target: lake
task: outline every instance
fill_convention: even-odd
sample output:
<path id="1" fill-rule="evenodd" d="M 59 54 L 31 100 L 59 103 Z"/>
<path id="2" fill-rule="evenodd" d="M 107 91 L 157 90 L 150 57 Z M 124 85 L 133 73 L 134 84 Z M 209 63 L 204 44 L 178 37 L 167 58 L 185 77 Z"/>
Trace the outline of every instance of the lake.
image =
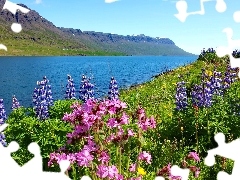
<path id="1" fill-rule="evenodd" d="M 4 101 L 5 107 L 8 115 L 11 109 L 12 97 L 15 94 L 21 105 L 27 107 L 32 106 L 32 94 L 35 87 L 37 87 L 36 82 L 42 80 L 43 76 L 47 76 L 52 87 L 53 97 L 55 99 L 63 99 L 67 82 L 67 74 L 71 75 L 74 81 L 76 89 L 79 91 L 81 78 L 83 74 L 94 78 L 92 81 L 97 89 L 95 89 L 96 97 L 100 97 L 104 95 L 108 92 L 108 88 L 111 76 L 114 76 L 117 81 L 120 88 L 125 88 L 151 80 L 152 76 L 156 75 L 162 72 L 166 69 L 172 69 L 193 62 L 197 59 L 197 56 L 130 56 L 118 57 L 120 56 L 102 57 L 75 56 L 73 57 L 64 56 L 62 57 L 0 57 L 0 96 Z M 76 96 L 80 95 L 77 91 Z"/>

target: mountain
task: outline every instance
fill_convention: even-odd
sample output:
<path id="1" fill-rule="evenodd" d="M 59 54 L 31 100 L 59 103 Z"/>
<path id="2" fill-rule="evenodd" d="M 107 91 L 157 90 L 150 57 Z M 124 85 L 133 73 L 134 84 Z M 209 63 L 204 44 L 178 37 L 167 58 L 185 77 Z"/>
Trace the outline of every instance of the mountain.
<path id="1" fill-rule="evenodd" d="M 23 4 L 17 4 L 23 7 L 27 8 L 31 10 L 28 14 L 24 14 L 19 11 L 14 15 L 7 10 L 2 10 L 0 13 L 0 42 L 8 47 L 8 51 L 1 50 L 0 55 L 193 55 L 186 52 L 180 48 L 171 40 L 167 38 L 153 38 L 142 34 L 140 35 L 125 36 L 121 35 L 90 31 L 81 31 L 80 29 L 76 29 L 60 27 L 56 27 L 54 24 L 43 17 L 37 12 L 29 8 Z M 19 33 L 14 33 L 11 29 L 11 25 L 16 22 L 22 24 L 23 30 Z M 5 2 L 0 1 L 1 10 Z"/>

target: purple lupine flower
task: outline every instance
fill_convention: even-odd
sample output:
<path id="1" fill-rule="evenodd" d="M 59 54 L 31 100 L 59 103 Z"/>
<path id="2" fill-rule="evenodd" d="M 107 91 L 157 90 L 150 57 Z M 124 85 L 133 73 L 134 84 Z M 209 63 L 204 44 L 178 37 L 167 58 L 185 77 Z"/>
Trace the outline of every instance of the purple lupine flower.
<path id="1" fill-rule="evenodd" d="M 21 107 L 19 102 L 15 96 L 15 94 L 12 99 L 12 110 L 16 109 Z"/>
<path id="2" fill-rule="evenodd" d="M 65 99 L 75 99 L 75 85 L 73 80 L 71 76 L 70 75 L 66 75 L 68 76 L 68 84 L 66 86 L 67 90 L 66 91 Z"/>
<path id="3" fill-rule="evenodd" d="M 80 100 L 84 101 L 82 102 L 87 102 L 87 100 L 92 99 L 94 99 L 94 89 L 93 91 L 94 85 L 90 83 L 90 79 L 88 78 L 84 75 L 83 74 L 80 88 Z"/>
<path id="4" fill-rule="evenodd" d="M 4 124 L 7 119 L 7 117 L 5 109 L 3 102 L 3 99 L 0 99 L 0 123 L 1 125 Z M 0 140 L 1 144 L 5 147 L 7 146 L 7 144 L 5 140 L 5 136 L 3 132 L 0 132 Z"/>
<path id="5" fill-rule="evenodd" d="M 192 101 L 193 106 L 202 107 L 210 107 L 212 104 L 212 100 L 213 92 L 211 88 L 211 82 L 205 80 L 207 76 L 205 72 L 205 69 L 202 69 L 202 81 L 201 85 L 195 85 L 192 92 L 191 91 Z"/>
<path id="6" fill-rule="evenodd" d="M 187 93 L 185 85 L 185 82 L 183 81 L 179 82 L 177 84 L 176 94 L 175 96 L 176 102 L 175 100 L 176 105 L 176 109 L 179 110 L 185 109 L 186 108 L 188 104 L 187 99 Z"/>
<path id="7" fill-rule="evenodd" d="M 45 75 L 43 78 L 43 81 L 37 81 L 37 85 L 40 87 L 34 89 L 33 98 L 33 102 L 35 106 L 34 107 L 36 114 L 37 117 L 41 120 L 47 119 L 49 115 L 48 110 L 49 107 L 53 105 L 53 100 L 52 96 L 51 85 L 48 85 L 49 81 L 46 77 Z"/>
<path id="8" fill-rule="evenodd" d="M 221 76 L 222 76 L 221 73 L 222 72 L 216 72 L 218 71 L 214 70 L 213 75 L 210 77 L 211 89 L 213 92 L 213 94 L 218 95 L 223 95 L 223 88 Z"/>
<path id="9" fill-rule="evenodd" d="M 0 125 L 4 124 L 7 118 L 6 112 L 5 109 L 3 102 L 3 99 L 0 99 Z"/>
<path id="10" fill-rule="evenodd" d="M 193 105 L 198 107 L 202 107 L 204 103 L 202 102 L 204 102 L 202 94 L 202 86 L 198 85 L 194 85 L 192 92 L 191 91 L 192 103 Z"/>
<path id="11" fill-rule="evenodd" d="M 5 147 L 7 146 L 7 143 L 5 139 L 6 139 L 4 133 L 2 132 L 0 132 L 0 140 L 1 144 Z"/>
<path id="12" fill-rule="evenodd" d="M 110 100 L 117 99 L 118 99 L 119 95 L 117 81 L 113 78 L 115 77 L 112 77 L 110 83 L 109 88 L 108 97 Z"/>
<path id="13" fill-rule="evenodd" d="M 223 79 L 224 84 L 223 89 L 225 90 L 229 88 L 232 83 L 236 81 L 237 77 L 237 68 L 232 68 L 228 65 L 226 70 L 224 80 Z"/>

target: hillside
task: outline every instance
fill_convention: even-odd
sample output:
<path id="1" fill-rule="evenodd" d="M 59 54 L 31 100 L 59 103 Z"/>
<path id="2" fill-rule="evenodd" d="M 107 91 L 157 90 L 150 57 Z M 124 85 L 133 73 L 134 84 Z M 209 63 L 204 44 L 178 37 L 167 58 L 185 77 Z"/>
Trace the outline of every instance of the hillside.
<path id="1" fill-rule="evenodd" d="M 8 47 L 8 52 L 1 50 L 0 55 L 193 55 L 186 52 L 180 48 L 171 40 L 167 38 L 154 38 L 143 35 L 133 36 L 125 36 L 114 34 L 89 31 L 82 31 L 79 29 L 56 27 L 54 24 L 43 17 L 37 12 L 22 4 L 18 4 L 31 10 L 27 15 L 19 12 L 15 15 L 6 10 L 2 10 L 0 14 L 0 42 Z M 23 30 L 18 34 L 11 31 L 11 24 L 15 22 L 21 23 Z M 3 7 L 4 3 L 2 0 L 0 3 L 0 7 Z"/>

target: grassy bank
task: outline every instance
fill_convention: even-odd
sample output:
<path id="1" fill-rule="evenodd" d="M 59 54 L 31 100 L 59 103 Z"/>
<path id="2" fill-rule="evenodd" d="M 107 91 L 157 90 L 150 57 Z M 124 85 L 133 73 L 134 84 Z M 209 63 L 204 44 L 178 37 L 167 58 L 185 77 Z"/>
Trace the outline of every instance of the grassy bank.
<path id="1" fill-rule="evenodd" d="M 7 42 L 9 43 L 4 44 L 8 49 L 8 51 L 0 50 L 0 56 L 125 56 L 125 54 L 116 52 L 98 51 L 93 51 L 78 49 L 65 49 L 51 46 L 47 46 L 32 44 L 32 45 L 26 42 L 26 45 L 23 44 L 19 45 L 15 43 L 11 44 L 13 43 Z"/>
<path id="2" fill-rule="evenodd" d="M 216 164 L 211 167 L 205 166 L 204 161 L 208 150 L 218 146 L 213 138 L 216 133 L 220 132 L 224 133 L 226 137 L 226 141 L 231 141 L 239 137 L 240 115 L 240 94 L 238 90 L 240 83 L 237 79 L 234 83 L 230 83 L 228 88 L 220 88 L 222 95 L 213 95 L 211 99 L 213 102 L 208 106 L 203 107 L 193 104 L 191 96 L 195 85 L 200 85 L 202 82 L 211 81 L 210 78 L 216 78 L 215 72 L 222 72 L 222 80 L 226 79 L 225 73 L 228 63 L 228 57 L 218 58 L 214 53 L 209 53 L 204 58 L 200 58 L 194 63 L 176 69 L 163 75 L 159 76 L 148 82 L 129 89 L 120 91 L 120 100 L 127 104 L 127 109 L 122 109 L 112 114 L 106 113 L 97 124 L 87 132 L 93 136 L 95 142 L 101 146 L 100 150 L 107 150 L 111 157 L 108 165 L 116 165 L 120 173 L 126 177 L 143 177 L 143 179 L 154 179 L 158 174 L 170 179 L 169 170 L 166 166 L 169 164 L 191 169 L 191 171 L 189 179 L 216 179 L 218 171 L 223 171 L 230 173 L 234 162 L 220 156 L 216 157 Z M 41 147 L 44 163 L 44 170 L 56 170 L 56 165 L 50 169 L 47 165 L 49 158 L 49 154 L 66 145 L 70 149 L 61 152 L 68 153 L 78 152 L 86 143 L 83 139 L 79 139 L 77 144 L 66 144 L 67 139 L 66 134 L 73 131 L 76 125 L 72 125 L 62 120 L 65 112 L 75 112 L 69 106 L 74 102 L 82 103 L 77 100 L 66 100 L 62 101 L 55 101 L 49 112 L 51 117 L 44 121 L 40 121 L 36 118 L 32 108 L 27 109 L 23 108 L 13 111 L 8 118 L 6 123 L 10 124 L 5 133 L 7 142 L 15 140 L 19 143 L 21 147 L 20 151 L 14 154 L 14 157 L 21 165 L 28 161 L 30 157 L 27 148 L 28 144 L 33 141 L 38 143 Z M 115 118 L 124 117 L 124 111 L 128 116 L 129 122 L 122 126 L 126 132 L 130 127 L 136 134 L 131 138 L 127 137 L 127 141 L 110 144 L 106 143 L 105 138 L 112 133 L 117 133 L 117 129 L 107 127 L 109 118 Z M 69 173 L 71 178 L 78 179 L 85 174 L 89 175 L 94 179 L 99 179 L 96 175 L 95 169 L 99 163 L 98 159 L 94 159 L 91 167 L 84 167 L 74 162 Z M 186 85 L 187 105 L 181 110 L 176 110 L 176 90 L 177 84 L 182 81 L 186 81 Z M 139 112 L 142 108 L 146 111 L 146 117 L 153 116 L 156 122 L 156 127 L 153 126 L 146 131 L 140 128 L 136 125 L 137 119 L 139 125 Z M 137 154 L 145 151 L 151 154 L 151 165 L 144 161 L 137 160 Z M 134 172 L 129 172 L 128 168 L 133 162 L 137 162 L 137 167 L 143 168 Z M 95 116 L 99 116 L 100 110 L 105 111 L 104 104 L 100 106 L 96 105 L 96 109 L 92 112 Z M 80 121 L 81 117 L 74 114 L 66 118 L 68 122 L 71 120 Z M 202 69 L 205 70 L 205 79 L 202 81 Z M 200 159 L 193 157 L 194 152 Z M 96 158 L 99 156 L 94 153 L 93 156 Z M 224 86 L 228 83 L 220 82 Z M 107 108 L 111 105 L 107 104 Z M 122 106 L 118 104 L 116 107 Z"/>

